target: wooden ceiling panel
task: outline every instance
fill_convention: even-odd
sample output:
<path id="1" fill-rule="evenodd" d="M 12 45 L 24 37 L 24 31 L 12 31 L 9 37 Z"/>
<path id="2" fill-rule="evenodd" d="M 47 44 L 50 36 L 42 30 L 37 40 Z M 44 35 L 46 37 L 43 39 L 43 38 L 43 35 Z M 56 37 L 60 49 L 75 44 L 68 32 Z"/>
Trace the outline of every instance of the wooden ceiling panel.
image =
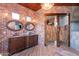
<path id="1" fill-rule="evenodd" d="M 39 11 L 37 10 L 41 9 L 41 3 L 17 3 L 23 6 L 31 9 L 35 11 Z M 54 3 L 54 6 L 79 6 L 79 3 Z"/>
<path id="2" fill-rule="evenodd" d="M 55 3 L 54 6 L 79 6 L 79 3 Z"/>
<path id="3" fill-rule="evenodd" d="M 18 3 L 23 6 L 31 9 L 35 11 L 39 10 L 40 8 L 41 10 L 41 4 L 39 3 Z"/>

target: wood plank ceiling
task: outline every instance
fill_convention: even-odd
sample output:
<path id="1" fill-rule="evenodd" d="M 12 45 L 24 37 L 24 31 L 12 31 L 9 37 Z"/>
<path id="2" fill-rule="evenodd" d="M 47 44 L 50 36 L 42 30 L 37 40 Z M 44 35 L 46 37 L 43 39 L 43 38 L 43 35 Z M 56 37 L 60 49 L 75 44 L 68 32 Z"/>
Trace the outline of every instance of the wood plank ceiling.
<path id="1" fill-rule="evenodd" d="M 41 9 L 41 3 L 17 3 L 23 6 L 31 9 L 35 11 L 39 11 L 37 10 Z M 79 6 L 79 3 L 54 3 L 54 6 Z"/>
<path id="2" fill-rule="evenodd" d="M 41 10 L 41 4 L 39 3 L 18 3 L 23 6 L 31 9 L 35 11 L 39 10 L 40 8 Z"/>

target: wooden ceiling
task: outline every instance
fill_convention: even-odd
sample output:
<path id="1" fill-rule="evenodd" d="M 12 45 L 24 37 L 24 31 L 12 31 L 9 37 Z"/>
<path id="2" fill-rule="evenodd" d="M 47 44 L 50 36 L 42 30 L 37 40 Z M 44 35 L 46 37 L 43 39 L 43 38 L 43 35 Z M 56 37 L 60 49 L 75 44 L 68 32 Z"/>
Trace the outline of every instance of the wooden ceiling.
<path id="1" fill-rule="evenodd" d="M 18 3 L 23 6 L 31 9 L 35 11 L 39 10 L 40 8 L 41 10 L 41 4 L 39 3 Z"/>
<path id="2" fill-rule="evenodd" d="M 39 10 L 40 8 L 41 10 L 41 3 L 17 3 L 23 6 L 31 9 L 35 11 Z M 54 6 L 79 6 L 79 3 L 54 3 Z"/>

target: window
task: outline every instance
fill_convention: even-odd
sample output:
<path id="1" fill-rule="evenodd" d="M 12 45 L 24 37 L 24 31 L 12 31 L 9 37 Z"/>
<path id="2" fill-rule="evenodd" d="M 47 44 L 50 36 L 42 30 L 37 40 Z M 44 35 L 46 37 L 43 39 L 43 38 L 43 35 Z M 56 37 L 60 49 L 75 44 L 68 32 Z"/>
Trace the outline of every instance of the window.
<path id="1" fill-rule="evenodd" d="M 20 18 L 20 15 L 17 13 L 12 12 L 12 19 L 17 20 L 21 19 Z"/>

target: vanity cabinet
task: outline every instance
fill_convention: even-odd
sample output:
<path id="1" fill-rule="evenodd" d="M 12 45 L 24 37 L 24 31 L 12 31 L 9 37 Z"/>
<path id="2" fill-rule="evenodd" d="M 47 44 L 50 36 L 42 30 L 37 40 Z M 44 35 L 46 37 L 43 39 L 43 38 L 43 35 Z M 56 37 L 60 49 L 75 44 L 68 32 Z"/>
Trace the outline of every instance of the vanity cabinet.
<path id="1" fill-rule="evenodd" d="M 9 38 L 8 45 L 8 51 L 9 55 L 11 55 L 15 53 L 19 52 L 23 50 L 34 46 L 38 44 L 38 35 L 34 35 L 30 36 L 23 36 L 17 37 Z"/>
<path id="2" fill-rule="evenodd" d="M 34 35 L 35 36 L 30 36 L 29 39 L 29 47 L 30 47 L 34 46 L 38 44 L 38 40 L 37 39 L 38 37 Z"/>
<path id="3" fill-rule="evenodd" d="M 13 54 L 20 51 L 25 48 L 24 38 L 22 37 L 16 37 L 14 38 L 9 38 L 9 44 L 8 46 L 9 50 L 8 48 L 9 52 L 8 50 L 10 56 L 12 54 Z"/>

